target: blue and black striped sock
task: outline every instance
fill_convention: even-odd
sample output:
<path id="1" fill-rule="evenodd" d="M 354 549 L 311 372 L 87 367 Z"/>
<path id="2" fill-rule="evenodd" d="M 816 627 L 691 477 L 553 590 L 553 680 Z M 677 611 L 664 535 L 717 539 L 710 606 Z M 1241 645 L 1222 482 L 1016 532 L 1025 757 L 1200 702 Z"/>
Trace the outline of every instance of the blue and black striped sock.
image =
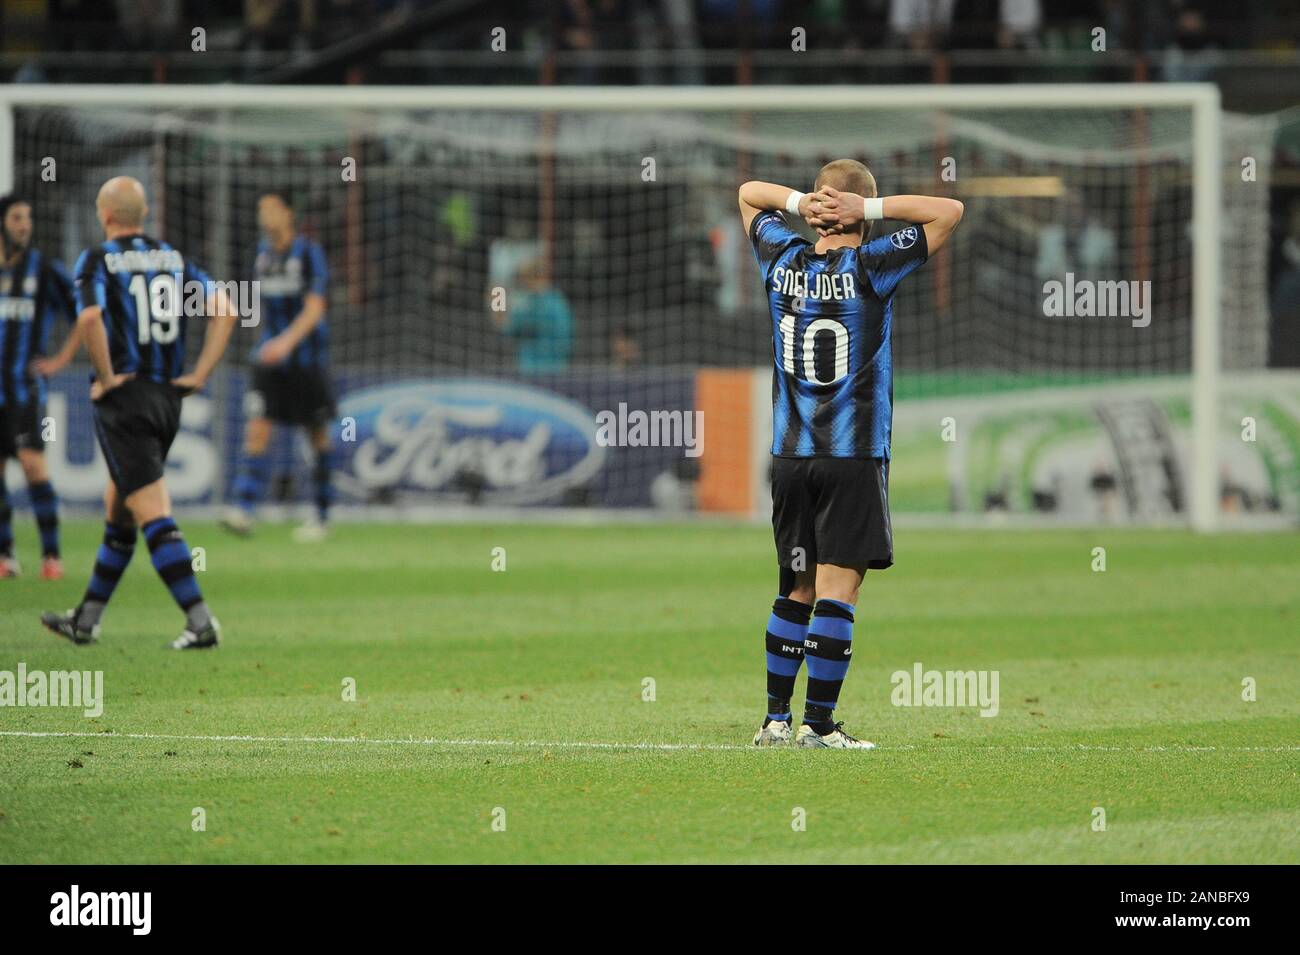
<path id="1" fill-rule="evenodd" d="M 804 644 L 813 607 L 806 604 L 779 595 L 774 602 L 765 633 L 767 676 L 767 719 L 790 721 L 790 701 L 793 695 L 795 681 L 804 657 Z"/>
<path id="2" fill-rule="evenodd" d="M 141 528 L 150 551 L 153 566 L 186 616 L 189 630 L 196 632 L 206 626 L 211 618 L 194 575 L 190 550 L 172 517 L 161 517 L 147 523 Z"/>
<path id="3" fill-rule="evenodd" d="M 804 645 L 808 664 L 807 694 L 804 721 L 823 735 L 835 729 L 832 718 L 851 658 L 854 605 L 822 598 L 817 601 Z"/>
<path id="4" fill-rule="evenodd" d="M 317 451 L 315 466 L 313 470 L 313 478 L 315 493 L 315 502 L 320 522 L 325 523 L 328 519 L 328 512 L 334 498 L 334 492 L 332 484 L 332 474 L 335 464 L 335 455 L 333 449 L 329 448 L 323 451 Z"/>
<path id="5" fill-rule="evenodd" d="M 258 455 L 245 455 L 232 489 L 232 496 L 240 508 L 251 514 L 265 495 L 270 475 L 270 466 L 269 455 L 265 453 Z"/>
<path id="6" fill-rule="evenodd" d="M 78 619 L 82 626 L 91 627 L 97 624 L 121 577 L 133 556 L 137 534 L 135 526 L 124 526 L 106 522 L 103 540 L 97 552 L 94 568 L 79 610 Z"/>
<path id="7" fill-rule="evenodd" d="M 41 541 L 43 557 L 58 557 L 60 553 L 60 539 L 57 495 L 49 480 L 35 484 L 29 485 L 29 493 L 34 511 Z"/>
<path id="8" fill-rule="evenodd" d="M 12 508 L 3 475 L 3 460 L 0 460 L 0 556 L 11 556 L 13 544 L 12 523 Z"/>

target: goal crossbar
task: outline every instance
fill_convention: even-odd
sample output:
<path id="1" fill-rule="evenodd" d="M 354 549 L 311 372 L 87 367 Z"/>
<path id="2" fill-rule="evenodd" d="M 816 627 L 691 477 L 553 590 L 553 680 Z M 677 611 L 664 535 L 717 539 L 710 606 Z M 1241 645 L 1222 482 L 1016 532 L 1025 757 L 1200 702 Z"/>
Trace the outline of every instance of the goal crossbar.
<path id="1" fill-rule="evenodd" d="M 1074 109 L 1183 107 L 1190 110 L 1192 129 L 1192 241 L 1193 383 L 1192 408 L 1194 445 L 1189 514 L 1193 528 L 1210 531 L 1216 525 L 1218 508 L 1216 426 L 1219 366 L 1221 155 L 1221 107 L 1218 87 L 1212 84 L 1174 83 L 1166 84 L 1083 84 L 916 86 L 684 87 L 309 87 L 238 85 L 194 86 L 119 85 L 0 85 L 0 195 L 12 189 L 15 151 L 13 109 L 22 106 L 130 106 L 155 109 L 230 108 L 455 109 L 493 111 L 741 111 L 979 109 Z"/>

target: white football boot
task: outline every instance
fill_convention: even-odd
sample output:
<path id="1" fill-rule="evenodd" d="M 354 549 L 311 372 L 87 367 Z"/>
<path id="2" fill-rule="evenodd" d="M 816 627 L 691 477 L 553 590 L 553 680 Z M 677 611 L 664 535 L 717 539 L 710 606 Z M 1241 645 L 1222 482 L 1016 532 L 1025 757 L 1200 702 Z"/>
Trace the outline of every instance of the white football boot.
<path id="1" fill-rule="evenodd" d="M 859 749 L 875 749 L 875 743 L 857 739 L 842 731 L 842 723 L 836 722 L 833 731 L 825 735 L 818 734 L 810 725 L 805 723 L 800 726 L 794 744 L 799 747 L 812 748 Z"/>
<path id="2" fill-rule="evenodd" d="M 293 529 L 292 536 L 296 542 L 305 544 L 318 543 L 325 540 L 329 535 L 329 525 L 314 518 L 304 522 Z"/>
<path id="3" fill-rule="evenodd" d="M 790 743 L 792 736 L 792 720 L 779 721 L 779 720 L 765 719 L 764 724 L 755 735 L 753 741 L 753 746 L 783 746 Z"/>
<path id="4" fill-rule="evenodd" d="M 254 528 L 254 518 L 242 508 L 235 506 L 225 508 L 220 521 L 220 526 L 229 532 L 241 536 L 249 536 Z"/>
<path id="5" fill-rule="evenodd" d="M 207 625 L 196 633 L 187 627 L 182 634 L 168 645 L 172 649 L 181 650 L 214 648 L 220 644 L 221 627 L 216 618 L 212 617 Z"/>

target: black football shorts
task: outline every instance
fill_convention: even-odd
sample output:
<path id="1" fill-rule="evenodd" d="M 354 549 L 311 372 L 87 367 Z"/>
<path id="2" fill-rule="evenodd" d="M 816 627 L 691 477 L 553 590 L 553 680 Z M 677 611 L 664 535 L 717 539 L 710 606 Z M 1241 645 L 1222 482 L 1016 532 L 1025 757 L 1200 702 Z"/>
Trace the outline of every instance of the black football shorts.
<path id="1" fill-rule="evenodd" d="M 160 383 L 137 377 L 110 391 L 92 405 L 96 435 L 118 493 L 123 499 L 141 488 L 162 478 L 164 474 L 166 457 L 179 429 L 182 397 L 180 391 L 169 383 Z"/>
<path id="2" fill-rule="evenodd" d="M 0 407 L 0 460 L 16 456 L 19 450 L 43 451 L 44 443 L 41 424 L 46 410 L 37 396 L 33 394 L 26 402 L 16 403 L 11 396 Z"/>
<path id="3" fill-rule="evenodd" d="M 884 570 L 893 564 L 892 534 L 887 491 L 888 463 L 880 458 L 842 458 L 824 457 L 802 458 L 773 457 L 772 462 L 773 529 L 780 567 L 802 566 L 810 569 L 820 563 Z"/>
<path id="4" fill-rule="evenodd" d="M 311 427 L 326 427 L 336 415 L 336 407 L 331 385 L 326 370 L 319 367 L 271 366 L 255 366 L 253 373 L 253 382 L 248 407 L 249 417 L 265 417 L 282 424 Z"/>

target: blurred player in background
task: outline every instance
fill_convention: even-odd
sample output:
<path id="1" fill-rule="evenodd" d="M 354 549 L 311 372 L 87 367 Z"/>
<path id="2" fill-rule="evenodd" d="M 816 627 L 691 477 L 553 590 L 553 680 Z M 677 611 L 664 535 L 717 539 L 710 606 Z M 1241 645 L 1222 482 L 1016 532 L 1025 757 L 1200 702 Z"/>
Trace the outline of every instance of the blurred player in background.
<path id="1" fill-rule="evenodd" d="M 836 160 L 821 168 L 811 195 L 766 182 L 746 182 L 739 191 L 740 214 L 754 247 L 768 297 L 772 321 L 774 362 L 773 525 L 780 570 L 779 592 L 767 626 L 767 714 L 753 744 L 782 745 L 792 741 L 791 697 L 800 664 L 808 660 L 807 699 L 795 745 L 818 748 L 870 749 L 874 744 L 848 736 L 832 718 L 850 661 L 855 608 L 866 569 L 885 569 L 894 562 L 887 492 L 892 420 L 892 297 L 900 281 L 941 248 L 963 215 L 963 204 L 953 199 L 910 195 L 876 198 L 876 185 L 867 167 L 853 160 Z M 863 245 L 869 219 L 897 219 L 913 225 Z M 819 234 L 815 246 L 789 227 L 780 210 L 802 216 Z"/>
<path id="2" fill-rule="evenodd" d="M 0 198 L 0 579 L 16 577 L 21 570 L 13 554 L 12 509 L 3 474 L 9 458 L 17 457 L 26 480 L 40 536 L 43 557 L 41 575 L 46 580 L 62 579 L 57 495 L 50 481 L 44 450 L 46 379 L 69 364 L 79 345 L 71 281 L 61 263 L 45 256 L 31 244 L 34 227 L 30 202 L 13 195 Z M 72 331 L 55 357 L 46 357 L 55 314 L 63 315 L 72 325 Z"/>
<path id="3" fill-rule="evenodd" d="M 297 232 L 292 204 L 283 192 L 263 195 L 258 204 L 258 221 L 264 235 L 257 248 L 254 274 L 260 288 L 261 340 L 255 355 L 256 366 L 249 400 L 243 459 L 231 492 L 236 504 L 227 509 L 221 524 L 233 533 L 248 534 L 253 528 L 255 509 L 264 496 L 270 477 L 269 449 L 273 423 L 306 427 L 315 458 L 313 470 L 315 518 L 295 529 L 295 538 L 308 543 L 326 537 L 332 494 L 333 453 L 329 426 L 337 413 L 327 369 L 327 331 L 325 320 L 328 273 L 325 256 L 319 244 Z"/>
<path id="4" fill-rule="evenodd" d="M 136 179 L 118 176 L 102 186 L 95 207 L 107 241 L 82 253 L 76 268 L 78 322 L 94 371 L 91 397 L 96 434 L 111 476 L 105 492 L 106 527 L 87 589 L 80 606 L 63 614 L 48 612 L 41 616 L 45 627 L 79 645 L 99 639 L 101 616 L 133 554 L 139 528 L 150 551 L 152 565 L 187 618 L 184 631 L 170 646 L 175 649 L 211 648 L 219 643 L 220 627 L 204 601 L 192 569 L 191 552 L 173 518 L 164 476 L 166 457 L 179 428 L 182 397 L 202 388 L 227 347 L 237 313 L 222 292 L 213 289 L 205 274 L 177 250 L 141 232 L 147 209 L 144 189 Z M 197 288 L 209 322 L 194 372 L 183 375 L 187 318 L 185 302 Z"/>

